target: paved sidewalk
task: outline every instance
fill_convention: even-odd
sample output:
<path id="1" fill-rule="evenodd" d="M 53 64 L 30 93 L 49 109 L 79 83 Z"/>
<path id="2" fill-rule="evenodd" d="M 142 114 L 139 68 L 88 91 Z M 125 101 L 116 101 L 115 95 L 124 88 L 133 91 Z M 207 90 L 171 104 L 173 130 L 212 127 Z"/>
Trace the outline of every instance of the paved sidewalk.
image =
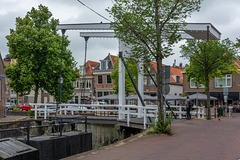
<path id="1" fill-rule="evenodd" d="M 115 144 L 96 150 L 66 158 L 63 160 L 79 160 L 77 159 L 86 160 L 175 160 L 173 159 L 180 160 L 235 160 L 240 157 L 240 114 L 234 113 L 232 119 L 226 118 L 222 118 L 220 122 L 216 119 L 210 120 L 191 120 L 173 124 L 172 127 L 175 134 L 173 136 L 159 135 L 153 135 L 143 136 L 127 142 L 121 141 Z"/>

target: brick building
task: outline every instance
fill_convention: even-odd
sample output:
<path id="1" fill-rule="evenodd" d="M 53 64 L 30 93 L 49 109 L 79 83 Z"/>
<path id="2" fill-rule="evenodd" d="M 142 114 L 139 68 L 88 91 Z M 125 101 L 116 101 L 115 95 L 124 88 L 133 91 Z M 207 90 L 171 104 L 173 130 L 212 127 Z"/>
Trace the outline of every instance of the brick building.
<path id="1" fill-rule="evenodd" d="M 102 60 L 100 60 L 100 64 L 96 66 L 96 67 L 93 71 L 94 82 L 94 86 L 96 95 L 96 98 L 99 97 L 108 95 L 112 93 L 114 86 L 113 82 L 110 75 L 114 69 L 114 65 L 116 56 L 112 55 L 111 56 L 110 53 Z M 113 100 L 107 103 L 114 104 L 114 102 Z"/>
<path id="2" fill-rule="evenodd" d="M 91 103 L 92 99 L 95 98 L 94 87 L 94 82 L 93 71 L 99 63 L 97 62 L 91 61 L 87 61 L 84 66 L 80 66 L 80 70 L 79 75 L 80 73 L 80 78 L 78 78 L 74 83 L 73 81 L 73 86 L 75 87 L 74 91 L 75 95 L 73 98 L 74 103 L 77 104 L 82 103 L 80 104 Z"/>
<path id="3" fill-rule="evenodd" d="M 240 95 L 240 77 L 239 73 L 238 75 L 226 74 L 223 74 L 222 78 L 215 77 L 215 79 L 211 80 L 209 87 L 210 89 L 210 96 L 213 96 L 219 99 L 219 101 L 215 103 L 223 105 L 223 88 L 228 88 L 228 104 L 235 104 L 235 105 L 239 103 Z M 201 93 L 204 93 L 204 87 L 203 85 L 199 85 L 198 91 L 196 86 L 192 80 L 190 80 L 190 82 L 187 81 L 185 72 L 183 72 L 183 91 L 188 94 L 195 94 L 197 91 Z M 240 60 L 235 60 L 235 63 L 238 70 L 240 71 Z"/>

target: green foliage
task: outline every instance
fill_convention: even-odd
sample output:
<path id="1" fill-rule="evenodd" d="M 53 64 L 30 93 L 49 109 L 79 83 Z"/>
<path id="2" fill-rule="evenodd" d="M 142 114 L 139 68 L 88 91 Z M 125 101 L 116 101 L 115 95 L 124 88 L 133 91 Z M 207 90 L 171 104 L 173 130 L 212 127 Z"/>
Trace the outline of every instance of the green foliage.
<path id="1" fill-rule="evenodd" d="M 237 74 L 239 73 L 234 62 L 237 52 L 237 51 L 234 45 L 229 39 L 226 39 L 221 42 L 212 40 L 208 41 L 202 41 L 188 40 L 186 44 L 181 46 L 181 50 L 182 56 L 190 60 L 190 64 L 186 69 L 187 80 L 190 81 L 191 77 L 195 82 L 195 83 L 199 82 L 199 83 L 204 85 L 205 87 L 205 91 L 207 95 L 208 99 L 207 100 L 208 115 L 208 119 L 211 119 L 210 110 L 210 96 L 209 85 L 210 81 L 216 77 L 222 77 L 222 74 L 227 73 L 233 74 Z"/>
<path id="2" fill-rule="evenodd" d="M 15 108 L 14 106 L 13 111 L 19 111 L 20 109 L 16 107 Z"/>
<path id="3" fill-rule="evenodd" d="M 189 82 L 192 77 L 197 83 L 197 81 L 201 84 L 202 84 L 206 87 L 210 82 L 206 85 L 206 76 L 210 79 L 212 79 L 216 77 L 222 77 L 223 72 L 224 73 L 228 73 L 237 74 L 238 72 L 236 68 L 236 66 L 234 62 L 236 55 L 237 52 L 232 42 L 227 39 L 226 39 L 221 42 L 212 40 L 207 42 L 206 41 L 202 41 L 188 40 L 186 44 L 181 46 L 181 50 L 182 56 L 190 60 L 190 64 L 186 69 L 187 79 Z"/>
<path id="4" fill-rule="evenodd" d="M 30 110 L 28 110 L 28 114 L 27 112 L 28 116 L 35 116 L 35 112 Z"/>
<path id="5" fill-rule="evenodd" d="M 111 26 L 114 30 L 116 36 L 122 41 L 131 46 L 130 57 L 138 59 L 138 60 L 142 58 L 149 61 L 156 61 L 158 69 L 157 72 L 157 82 L 158 86 L 157 93 L 158 97 L 159 113 L 163 112 L 162 75 L 162 60 L 167 57 L 173 54 L 172 52 L 172 48 L 174 44 L 181 40 L 181 36 L 179 32 L 180 28 L 185 26 L 185 19 L 194 11 L 198 11 L 200 8 L 200 4 L 202 0 L 157 0 L 153 1 L 139 0 L 114 0 L 115 2 L 112 8 L 107 9 L 107 10 L 113 18 L 114 22 L 111 23 Z M 160 113 L 161 120 L 162 118 Z"/>
<path id="6" fill-rule="evenodd" d="M 118 66 L 119 62 L 119 57 L 116 57 L 115 60 L 114 66 L 114 70 L 111 74 L 111 78 L 115 81 L 113 81 L 114 87 L 113 89 L 115 94 L 118 94 L 118 85 L 119 79 L 118 74 L 119 76 L 118 72 L 119 68 Z M 137 84 L 138 73 L 138 69 L 137 68 L 135 59 L 129 58 L 126 61 L 126 65 L 127 65 L 136 84 Z M 130 78 L 127 73 L 127 71 L 125 71 L 125 95 L 127 96 L 131 94 L 129 93 L 135 93 L 135 90 L 132 83 Z"/>
<path id="7" fill-rule="evenodd" d="M 158 120 L 159 121 L 153 123 L 152 128 L 153 126 L 153 130 L 147 132 L 148 136 L 150 134 L 158 134 L 162 133 L 165 134 L 172 135 L 172 130 L 170 126 L 172 122 L 173 118 L 172 120 L 172 113 L 169 113 L 169 114 L 166 119 L 167 120 L 162 119 Z M 160 113 L 162 114 L 162 117 L 164 117 L 164 113 Z"/>
<path id="8" fill-rule="evenodd" d="M 28 94 L 33 88 L 35 91 L 35 97 L 34 102 L 36 103 L 38 91 L 39 89 L 46 91 L 52 95 L 57 99 L 58 93 L 58 79 L 60 76 L 60 72 L 59 74 L 61 59 L 60 60 L 61 52 L 62 37 L 57 33 L 56 26 L 59 22 L 57 19 L 52 18 L 52 13 L 48 9 L 48 8 L 42 5 L 38 5 L 38 9 L 32 8 L 27 14 L 24 18 L 16 17 L 16 29 L 10 29 L 10 35 L 6 36 L 6 38 L 8 41 L 7 45 L 8 45 L 10 54 L 9 57 L 16 59 L 16 63 L 10 64 L 12 65 L 6 68 L 6 74 L 9 79 L 9 84 L 15 91 L 21 95 Z M 73 93 L 72 81 L 75 81 L 78 76 L 77 71 L 73 69 L 76 65 L 71 53 L 66 47 L 69 45 L 70 41 L 65 36 L 64 40 L 62 66 L 62 77 L 64 78 L 64 82 L 62 85 L 62 101 L 66 101 L 70 99 Z"/>

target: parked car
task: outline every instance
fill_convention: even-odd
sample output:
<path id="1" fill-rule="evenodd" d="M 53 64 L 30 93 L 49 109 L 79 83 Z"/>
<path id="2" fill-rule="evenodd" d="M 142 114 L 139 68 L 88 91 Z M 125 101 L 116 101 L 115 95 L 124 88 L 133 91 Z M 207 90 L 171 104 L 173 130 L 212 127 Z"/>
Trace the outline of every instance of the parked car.
<path id="1" fill-rule="evenodd" d="M 17 106 L 15 105 L 17 104 L 9 102 L 5 102 L 5 109 L 10 110 L 14 110 L 12 109 Z"/>
<path id="2" fill-rule="evenodd" d="M 20 111 L 26 110 L 27 111 L 33 108 L 34 107 L 29 105 L 31 104 L 25 103 L 24 103 L 19 107 Z"/>
<path id="3" fill-rule="evenodd" d="M 57 109 L 56 108 L 57 103 L 55 102 L 48 102 L 47 104 L 46 102 L 47 108 Z M 38 108 L 45 108 L 45 105 L 42 105 Z M 49 104 L 50 104 L 50 105 L 49 106 Z"/>

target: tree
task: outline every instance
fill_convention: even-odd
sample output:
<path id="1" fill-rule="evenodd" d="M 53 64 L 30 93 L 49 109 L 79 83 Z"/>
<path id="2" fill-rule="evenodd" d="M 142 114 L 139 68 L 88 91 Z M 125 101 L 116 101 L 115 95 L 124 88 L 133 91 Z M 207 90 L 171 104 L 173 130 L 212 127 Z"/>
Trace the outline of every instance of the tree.
<path id="1" fill-rule="evenodd" d="M 24 86 L 18 85 L 14 87 L 15 90 L 19 90 L 21 92 L 30 92 L 31 89 L 34 89 L 35 93 L 34 102 L 37 103 L 38 92 L 39 90 L 46 91 L 52 95 L 57 99 L 58 97 L 58 78 L 60 77 L 59 73 L 61 60 L 60 61 L 62 38 L 57 32 L 56 25 L 60 22 L 52 17 L 52 13 L 48 9 L 48 8 L 42 5 L 38 5 L 38 9 L 32 8 L 30 12 L 28 12 L 24 18 L 16 17 L 16 29 L 10 29 L 10 35 L 6 36 L 8 41 L 7 45 L 8 45 L 11 58 L 16 59 L 16 64 L 10 66 L 6 71 L 6 73 L 9 77 L 11 83 L 19 82 L 19 84 L 24 84 Z M 62 69 L 62 77 L 64 78 L 62 97 L 63 101 L 66 101 L 71 98 L 73 91 L 72 81 L 75 81 L 78 76 L 76 70 L 74 70 L 76 63 L 73 58 L 70 51 L 66 48 L 70 43 L 65 36 L 63 46 Z M 18 72 L 14 72 L 14 70 L 18 70 Z"/>
<path id="2" fill-rule="evenodd" d="M 111 27 L 115 30 L 115 35 L 128 45 L 132 45 L 131 52 L 131 57 L 142 58 L 157 62 L 157 82 L 158 86 L 157 91 L 159 111 L 159 118 L 160 120 L 164 118 L 163 114 L 163 105 L 162 82 L 162 60 L 167 57 L 173 54 L 172 51 L 172 47 L 181 39 L 181 35 L 178 31 L 180 27 L 182 27 L 179 23 L 185 23 L 186 17 L 190 15 L 192 12 L 200 9 L 200 4 L 202 0 L 136 0 L 116 0 L 112 8 L 107 10 L 115 21 L 111 23 Z"/>
<path id="3" fill-rule="evenodd" d="M 116 57 L 115 60 L 114 66 L 114 70 L 111 74 L 111 78 L 115 81 L 113 81 L 114 87 L 113 89 L 115 94 L 118 94 L 118 84 L 119 80 L 118 73 L 118 69 L 119 57 Z M 128 67 L 131 72 L 131 74 L 134 79 L 135 83 L 137 82 L 138 74 L 138 72 L 136 62 L 134 59 L 129 58 L 126 62 Z M 125 70 L 125 93 L 127 97 L 128 95 L 129 97 L 130 93 L 135 93 L 135 90 L 131 81 L 130 78 L 126 72 Z"/>
<path id="4" fill-rule="evenodd" d="M 21 67 L 18 65 L 22 65 L 20 64 L 15 62 L 11 62 L 13 63 L 9 66 L 6 66 L 6 71 L 5 69 L 6 75 L 9 79 L 11 79 L 8 83 L 9 87 L 15 91 L 17 96 L 17 106 L 18 104 L 18 98 L 19 96 L 23 96 L 29 94 L 29 91 L 31 88 L 32 87 L 27 84 L 29 83 L 28 79 L 22 80 L 21 77 Z M 24 75 L 23 77 L 25 77 Z"/>
<path id="5" fill-rule="evenodd" d="M 224 73 L 229 73 L 234 74 L 238 73 L 238 71 L 234 62 L 235 57 L 237 53 L 233 43 L 228 39 L 226 39 L 221 42 L 212 40 L 210 41 L 202 41 L 188 40 L 185 45 L 181 45 L 181 50 L 182 56 L 190 60 L 190 64 L 186 69 L 187 81 L 188 79 L 189 82 L 192 77 L 196 84 L 198 82 L 205 85 L 205 92 L 207 95 L 207 104 L 208 112 L 207 119 L 211 119 L 210 106 L 210 96 L 209 85 L 210 81 L 216 77 L 222 77 L 223 72 Z"/>

